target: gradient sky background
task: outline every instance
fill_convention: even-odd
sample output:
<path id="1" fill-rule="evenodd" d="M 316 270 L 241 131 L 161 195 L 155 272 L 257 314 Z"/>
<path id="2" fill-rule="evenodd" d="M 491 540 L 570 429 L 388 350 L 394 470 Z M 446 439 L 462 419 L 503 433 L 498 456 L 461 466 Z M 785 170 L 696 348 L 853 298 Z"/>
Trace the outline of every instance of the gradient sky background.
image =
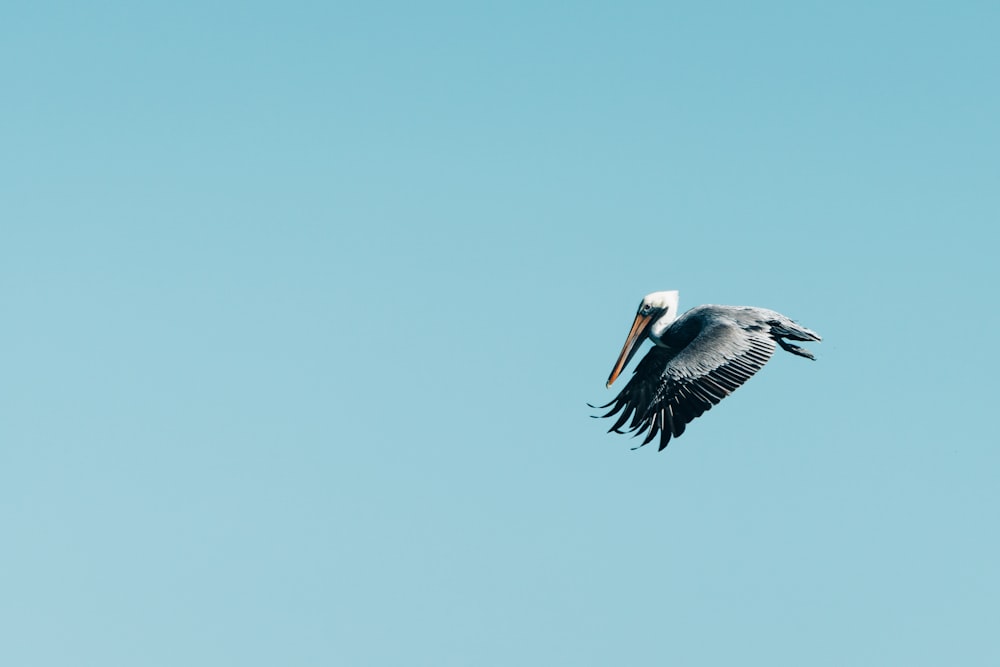
<path id="1" fill-rule="evenodd" d="M 0 663 L 19 666 L 526 665 L 1000 665 L 1000 433 L 996 422 L 1000 188 L 1000 5 L 994 2 L 426 3 L 37 3 L 9 3 L 0 13 L 0 288 L 2 359 L 0 439 Z M 609 399 L 604 383 L 644 293 L 678 288 L 682 307 L 721 302 L 772 307 L 824 334 L 814 363 L 780 352 L 760 375 L 693 425 L 662 454 L 605 432 L 585 404 Z"/>

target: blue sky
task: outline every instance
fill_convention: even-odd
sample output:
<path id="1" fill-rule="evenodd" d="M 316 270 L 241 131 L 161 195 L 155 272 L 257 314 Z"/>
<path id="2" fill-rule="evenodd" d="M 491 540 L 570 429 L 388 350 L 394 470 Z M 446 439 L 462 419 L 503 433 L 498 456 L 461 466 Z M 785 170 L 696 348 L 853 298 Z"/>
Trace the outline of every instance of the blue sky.
<path id="1" fill-rule="evenodd" d="M 1000 152 L 999 11 L 994 3 L 357 3 L 99 3 L 11 5 L 0 12 L 0 214 L 0 302 L 3 308 L 0 443 L 0 661 L 13 665 L 782 665 L 997 665 L 1000 614 L 999 455 L 994 399 Z M 606 380 L 641 296 L 660 289 L 680 289 L 682 309 L 705 302 L 773 307 L 824 335 L 815 363 L 784 354 L 660 453 L 604 431 L 585 404 L 609 400 Z"/>

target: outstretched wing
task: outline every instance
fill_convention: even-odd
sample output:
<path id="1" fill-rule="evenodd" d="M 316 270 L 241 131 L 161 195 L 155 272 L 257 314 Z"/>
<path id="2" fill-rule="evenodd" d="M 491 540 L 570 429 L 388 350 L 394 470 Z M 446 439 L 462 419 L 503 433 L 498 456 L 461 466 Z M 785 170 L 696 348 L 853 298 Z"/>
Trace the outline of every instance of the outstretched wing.
<path id="1" fill-rule="evenodd" d="M 680 437 L 688 424 L 734 391 L 765 365 L 775 351 L 774 341 L 763 328 L 748 330 L 731 321 L 714 320 L 704 324 L 700 331 L 685 345 L 678 347 L 653 347 L 638 365 L 631 379 L 614 400 L 602 407 L 612 407 L 603 417 L 611 417 L 620 413 L 609 432 L 646 434 L 641 446 L 647 444 L 660 433 L 660 451 L 668 445 L 671 437 Z"/>

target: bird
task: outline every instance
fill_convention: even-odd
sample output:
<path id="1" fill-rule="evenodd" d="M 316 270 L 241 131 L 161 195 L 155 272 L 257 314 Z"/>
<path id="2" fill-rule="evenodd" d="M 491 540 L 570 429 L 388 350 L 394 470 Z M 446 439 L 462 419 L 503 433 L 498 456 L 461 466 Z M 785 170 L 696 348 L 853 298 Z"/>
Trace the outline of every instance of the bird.
<path id="1" fill-rule="evenodd" d="M 692 308 L 678 318 L 679 291 L 669 290 L 650 293 L 642 299 L 630 331 L 606 384 L 609 389 L 636 353 L 644 339 L 649 338 L 654 345 L 636 367 L 630 380 L 613 400 L 603 405 L 589 407 L 599 410 L 611 408 L 606 414 L 593 416 L 601 418 L 618 416 L 608 432 L 645 434 L 644 441 L 634 449 L 647 445 L 659 434 L 659 452 L 667 447 L 671 439 L 682 436 L 687 425 L 732 393 L 763 367 L 772 356 L 776 344 L 791 354 L 815 360 L 813 353 L 788 341 L 822 341 L 820 335 L 773 310 L 743 306 L 703 305 Z"/>

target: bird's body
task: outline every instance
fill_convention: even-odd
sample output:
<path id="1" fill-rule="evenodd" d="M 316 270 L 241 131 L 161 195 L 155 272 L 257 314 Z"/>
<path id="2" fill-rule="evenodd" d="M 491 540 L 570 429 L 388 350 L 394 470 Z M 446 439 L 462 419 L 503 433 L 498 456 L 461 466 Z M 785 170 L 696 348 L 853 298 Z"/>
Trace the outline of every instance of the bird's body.
<path id="1" fill-rule="evenodd" d="M 797 324 L 776 311 L 753 307 L 708 305 L 698 306 L 677 317 L 678 292 L 654 292 L 643 299 L 628 338 L 608 381 L 609 387 L 635 354 L 643 338 L 651 339 L 654 346 L 636 367 L 633 377 L 615 399 L 603 406 L 612 408 L 602 417 L 611 417 L 621 412 L 609 431 L 647 433 L 641 447 L 660 433 L 660 450 L 666 447 L 672 437 L 679 437 L 689 423 L 734 391 L 761 368 L 771 357 L 777 344 L 787 351 L 810 359 L 814 358 L 811 352 L 787 341 L 820 341 L 818 334 Z"/>

